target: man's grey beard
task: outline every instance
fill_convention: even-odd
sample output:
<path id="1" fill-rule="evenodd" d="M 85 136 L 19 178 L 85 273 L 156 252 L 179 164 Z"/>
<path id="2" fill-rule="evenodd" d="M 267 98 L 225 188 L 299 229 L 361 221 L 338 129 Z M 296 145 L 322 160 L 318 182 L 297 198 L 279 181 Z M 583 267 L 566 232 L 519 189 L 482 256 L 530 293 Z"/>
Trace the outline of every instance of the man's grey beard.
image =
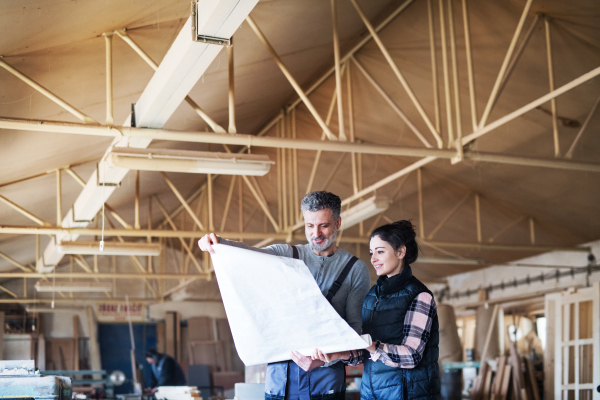
<path id="1" fill-rule="evenodd" d="M 338 229 L 334 227 L 334 231 L 332 235 L 328 238 L 326 238 L 324 243 L 320 246 L 317 245 L 312 241 L 318 237 L 312 237 L 308 235 L 310 234 L 305 233 L 307 239 L 313 250 L 318 251 L 318 252 L 323 251 L 330 247 L 333 242 L 335 241 L 337 234 Z"/>

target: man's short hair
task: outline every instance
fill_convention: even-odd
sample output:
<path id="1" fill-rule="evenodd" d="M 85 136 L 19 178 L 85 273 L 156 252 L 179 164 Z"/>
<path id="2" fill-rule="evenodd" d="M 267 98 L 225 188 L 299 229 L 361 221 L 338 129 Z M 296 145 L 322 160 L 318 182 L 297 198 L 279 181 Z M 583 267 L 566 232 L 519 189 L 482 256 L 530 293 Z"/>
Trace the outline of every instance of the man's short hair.
<path id="1" fill-rule="evenodd" d="M 324 191 L 315 191 L 305 195 L 301 203 L 301 211 L 309 211 L 313 212 L 325 209 L 331 209 L 334 222 L 339 219 L 341 211 L 341 201 L 340 197 L 332 193 Z"/>
<path id="2" fill-rule="evenodd" d="M 145 354 L 145 357 L 148 358 L 155 358 L 159 353 L 154 349 L 148 349 Z"/>

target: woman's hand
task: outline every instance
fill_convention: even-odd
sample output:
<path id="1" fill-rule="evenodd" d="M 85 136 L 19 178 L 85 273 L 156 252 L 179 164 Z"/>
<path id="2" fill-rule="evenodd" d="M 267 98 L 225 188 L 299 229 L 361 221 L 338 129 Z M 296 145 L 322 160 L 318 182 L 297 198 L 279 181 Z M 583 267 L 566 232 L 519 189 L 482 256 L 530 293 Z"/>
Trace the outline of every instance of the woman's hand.
<path id="1" fill-rule="evenodd" d="M 376 352 L 375 346 L 376 348 L 376 343 L 372 343 L 369 347 L 366 348 L 367 351 L 372 354 Z"/>
<path id="2" fill-rule="evenodd" d="M 350 351 L 331 353 L 323 353 L 320 349 L 315 349 L 310 357 L 314 360 L 320 360 L 327 363 L 335 361 L 341 359 L 346 359 L 346 360 L 350 358 Z"/>

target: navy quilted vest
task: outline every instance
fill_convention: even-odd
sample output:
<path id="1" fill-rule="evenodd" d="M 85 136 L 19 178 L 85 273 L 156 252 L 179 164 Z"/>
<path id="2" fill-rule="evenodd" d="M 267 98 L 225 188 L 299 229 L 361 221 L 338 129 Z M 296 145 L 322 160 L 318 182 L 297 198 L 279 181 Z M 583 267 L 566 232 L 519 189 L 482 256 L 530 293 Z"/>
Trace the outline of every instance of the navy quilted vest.
<path id="1" fill-rule="evenodd" d="M 410 399 L 435 400 L 440 400 L 440 385 L 438 359 L 439 355 L 439 329 L 437 313 L 432 323 L 431 334 L 426 346 L 422 359 L 414 369 L 410 369 L 389 367 L 380 361 L 374 362 L 369 359 L 365 361 L 361 390 L 361 400 L 382 399 L 397 399 L 406 400 Z M 411 304 L 418 294 L 424 292 L 431 293 L 426 286 L 413 276 L 410 266 L 405 266 L 401 273 L 390 278 L 380 277 L 376 285 L 371 288 L 363 304 L 362 315 L 362 333 L 371 335 L 374 342 L 378 340 L 384 343 L 400 345 L 404 337 L 404 322 L 405 316 Z"/>

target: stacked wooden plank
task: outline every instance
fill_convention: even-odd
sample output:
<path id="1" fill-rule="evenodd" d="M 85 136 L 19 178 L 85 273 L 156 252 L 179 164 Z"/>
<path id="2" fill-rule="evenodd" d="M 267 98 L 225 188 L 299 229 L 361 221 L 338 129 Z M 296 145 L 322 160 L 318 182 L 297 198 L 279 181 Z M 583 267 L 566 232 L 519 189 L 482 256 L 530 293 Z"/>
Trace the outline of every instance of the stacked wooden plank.
<path id="1" fill-rule="evenodd" d="M 160 386 L 155 394 L 156 400 L 202 400 L 199 390 L 194 386 Z"/>
<path id="2" fill-rule="evenodd" d="M 475 380 L 471 394 L 471 400 L 540 400 L 540 396 L 533 366 L 530 360 L 526 357 L 520 355 L 518 351 L 515 343 L 512 343 L 508 356 L 501 356 L 491 363 L 495 365 L 495 372 L 486 361 L 481 367 L 478 376 Z"/>

